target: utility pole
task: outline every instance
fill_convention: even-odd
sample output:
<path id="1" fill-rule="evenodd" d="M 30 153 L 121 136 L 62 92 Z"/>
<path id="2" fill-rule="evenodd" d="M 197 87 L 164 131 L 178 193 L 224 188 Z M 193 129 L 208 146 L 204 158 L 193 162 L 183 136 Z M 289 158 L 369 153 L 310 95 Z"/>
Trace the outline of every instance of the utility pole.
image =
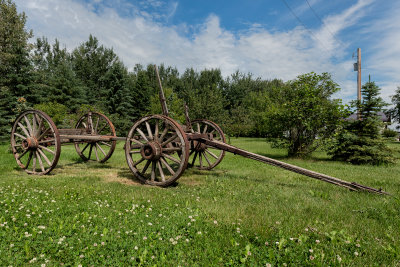
<path id="1" fill-rule="evenodd" d="M 354 71 L 357 71 L 357 100 L 361 102 L 361 50 L 359 47 L 357 50 L 357 61 L 358 62 L 354 63 Z M 357 119 L 360 120 L 361 120 L 361 115 L 359 110 L 357 110 Z M 354 53 L 353 56 L 354 58 Z"/>
<path id="2" fill-rule="evenodd" d="M 361 103 L 361 48 L 358 48 L 357 51 L 357 73 L 358 71 L 357 80 L 357 98 Z M 358 120 L 361 120 L 361 114 L 359 109 L 357 112 L 357 116 Z"/>

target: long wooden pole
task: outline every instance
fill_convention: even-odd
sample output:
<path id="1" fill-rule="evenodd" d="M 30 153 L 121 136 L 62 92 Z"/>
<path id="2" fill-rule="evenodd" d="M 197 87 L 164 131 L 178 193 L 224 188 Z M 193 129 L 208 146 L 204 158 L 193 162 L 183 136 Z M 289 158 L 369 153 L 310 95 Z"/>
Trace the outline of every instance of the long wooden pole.
<path id="1" fill-rule="evenodd" d="M 160 89 L 159 96 L 161 104 L 162 110 L 163 115 L 168 116 L 169 116 L 169 114 L 168 110 L 164 93 L 162 86 L 161 80 L 159 75 L 158 68 L 155 64 L 154 66 Z"/>
<path id="2" fill-rule="evenodd" d="M 390 194 L 380 189 L 377 189 L 359 184 L 358 183 L 345 181 L 340 179 L 323 174 L 312 171 L 293 165 L 280 161 L 264 156 L 253 153 L 216 140 L 210 140 L 206 138 L 199 137 L 194 139 L 212 147 L 236 154 L 251 159 L 255 160 L 278 167 L 297 173 L 316 179 L 339 186 L 347 188 L 353 191 L 367 191 L 373 193 L 385 195 L 390 195 Z"/>

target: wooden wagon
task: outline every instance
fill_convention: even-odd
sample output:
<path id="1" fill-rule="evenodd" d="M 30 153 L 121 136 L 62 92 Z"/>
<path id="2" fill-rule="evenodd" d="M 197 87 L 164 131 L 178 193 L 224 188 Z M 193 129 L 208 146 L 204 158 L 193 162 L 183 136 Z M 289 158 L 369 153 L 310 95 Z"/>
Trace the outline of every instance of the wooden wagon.
<path id="1" fill-rule="evenodd" d="M 381 194 L 388 194 L 383 191 L 308 170 L 286 163 L 240 149 L 226 143 L 225 136 L 220 127 L 213 122 L 205 119 L 190 120 L 186 107 L 185 112 L 186 122 L 183 126 L 168 116 L 168 110 L 157 68 L 155 67 L 160 87 L 160 98 L 163 114 L 146 116 L 134 123 L 126 137 L 117 137 L 115 129 L 112 123 L 105 115 L 95 112 L 89 112 L 80 118 L 73 129 L 58 129 L 50 117 L 42 111 L 36 110 L 28 110 L 21 113 L 17 118 L 13 126 L 11 136 L 11 145 L 14 156 L 19 166 L 28 173 L 40 175 L 47 174 L 56 166 L 60 156 L 62 144 L 73 144 L 79 156 L 85 161 L 95 160 L 103 163 L 110 158 L 114 151 L 118 140 L 125 141 L 124 151 L 127 163 L 134 176 L 144 183 L 159 186 L 168 186 L 175 182 L 183 173 L 187 167 L 194 167 L 205 170 L 210 170 L 217 166 L 223 159 L 226 151 L 282 168 L 356 191 L 361 190 Z"/>

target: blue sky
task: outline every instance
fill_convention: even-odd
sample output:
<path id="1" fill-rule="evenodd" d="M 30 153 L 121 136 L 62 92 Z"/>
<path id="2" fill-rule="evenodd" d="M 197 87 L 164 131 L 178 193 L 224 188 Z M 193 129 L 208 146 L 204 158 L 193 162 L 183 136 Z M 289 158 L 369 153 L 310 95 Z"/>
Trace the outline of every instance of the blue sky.
<path id="1" fill-rule="evenodd" d="M 342 89 L 338 96 L 346 102 L 356 97 L 356 75 L 351 64 L 356 60 L 351 57 L 359 46 L 362 50 L 363 83 L 368 80 L 368 73 L 382 89 L 382 96 L 388 101 L 400 82 L 400 5 L 400 1 L 388 0 L 294 0 L 282 0 L 266 1 L 258 0 L 204 1 L 144 0 L 15 0 L 19 11 L 24 11 L 28 17 L 27 27 L 34 30 L 35 37 L 46 36 L 51 42 L 56 38 L 70 50 L 86 40 L 91 33 L 105 46 L 113 48 L 127 66 L 132 69 L 135 64 L 162 63 L 177 67 L 181 72 L 189 66 L 199 70 L 206 68 L 220 68 L 225 77 L 237 70 L 267 79 L 278 78 L 285 80 L 295 79 L 297 75 L 312 71 L 319 73 L 329 71 Z"/>

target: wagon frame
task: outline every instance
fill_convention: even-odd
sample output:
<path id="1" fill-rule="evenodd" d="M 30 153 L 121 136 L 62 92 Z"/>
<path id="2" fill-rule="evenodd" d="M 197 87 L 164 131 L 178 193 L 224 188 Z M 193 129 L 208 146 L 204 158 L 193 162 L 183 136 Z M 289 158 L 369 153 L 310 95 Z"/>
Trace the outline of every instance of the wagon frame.
<path id="1" fill-rule="evenodd" d="M 84 161 L 95 160 L 102 163 L 107 161 L 114 152 L 117 141 L 125 141 L 124 151 L 128 166 L 135 177 L 145 184 L 155 185 L 165 187 L 175 182 L 183 173 L 188 166 L 210 171 L 224 159 L 225 151 L 285 169 L 316 179 L 356 191 L 366 191 L 379 194 L 388 194 L 380 189 L 376 189 L 353 182 L 349 182 L 333 177 L 243 150 L 226 143 L 225 136 L 221 128 L 214 122 L 203 119 L 190 120 L 187 106 L 185 106 L 185 113 L 186 123 L 181 125 L 169 116 L 167 105 L 157 67 L 155 66 L 156 73 L 160 89 L 159 93 L 163 115 L 157 114 L 144 117 L 135 122 L 126 137 L 118 137 L 113 124 L 106 116 L 100 113 L 90 111 L 79 119 L 74 129 L 58 129 L 50 117 L 44 112 L 37 110 L 27 110 L 21 113 L 14 122 L 11 133 L 11 148 L 18 165 L 29 174 L 43 175 L 51 172 L 56 166 L 60 156 L 62 144 L 73 144 L 78 154 Z"/>

